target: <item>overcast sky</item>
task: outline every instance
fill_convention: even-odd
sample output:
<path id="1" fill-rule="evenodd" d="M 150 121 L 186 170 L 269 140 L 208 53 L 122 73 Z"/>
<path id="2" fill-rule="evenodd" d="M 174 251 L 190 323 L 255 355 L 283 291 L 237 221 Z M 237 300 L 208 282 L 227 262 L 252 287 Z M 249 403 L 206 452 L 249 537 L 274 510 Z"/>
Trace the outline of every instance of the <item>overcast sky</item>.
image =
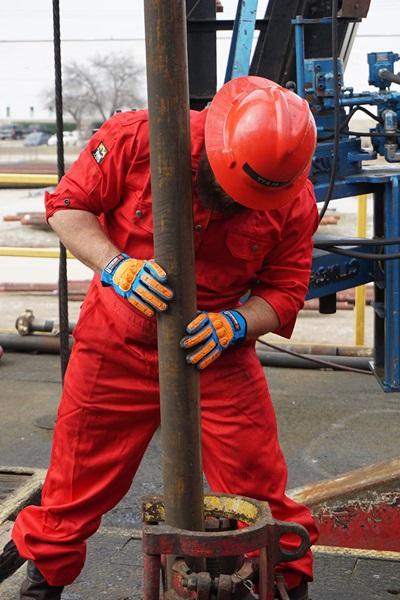
<path id="1" fill-rule="evenodd" d="M 52 0 L 0 0 L 0 119 L 5 119 L 7 106 L 11 107 L 11 118 L 28 118 L 30 105 L 34 107 L 34 116 L 38 118 L 48 117 L 40 103 L 40 92 L 46 87 L 53 85 Z M 115 0 L 111 2 L 103 0 L 60 0 L 62 38 L 62 59 L 66 62 L 72 59 L 83 60 L 98 53 L 119 52 L 131 52 L 139 64 L 145 65 L 143 0 Z M 369 16 L 361 25 L 346 73 L 346 84 L 354 86 L 359 91 L 367 88 L 368 70 L 366 56 L 368 52 L 392 50 L 400 53 L 400 0 L 372 0 Z M 229 44 L 229 32 L 221 32 L 218 51 L 219 69 L 219 85 L 222 81 Z M 234 18 L 237 0 L 222 0 L 224 8 L 221 18 Z M 259 17 L 264 15 L 267 0 L 259 0 Z M 146 84 L 143 80 L 143 93 Z"/>

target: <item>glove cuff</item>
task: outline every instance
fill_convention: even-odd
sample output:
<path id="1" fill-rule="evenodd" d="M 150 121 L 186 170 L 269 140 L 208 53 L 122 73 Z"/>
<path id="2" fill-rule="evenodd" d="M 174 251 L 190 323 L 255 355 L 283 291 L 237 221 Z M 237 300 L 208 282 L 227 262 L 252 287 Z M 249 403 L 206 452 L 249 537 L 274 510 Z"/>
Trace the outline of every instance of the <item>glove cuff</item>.
<path id="1" fill-rule="evenodd" d="M 101 274 L 100 279 L 103 286 L 111 286 L 113 282 L 112 281 L 113 275 L 120 264 L 124 261 L 130 257 L 124 253 L 120 253 L 114 257 L 104 268 Z"/>
<path id="2" fill-rule="evenodd" d="M 242 340 L 246 337 L 247 331 L 247 322 L 244 316 L 239 312 L 235 310 L 227 310 L 222 313 L 228 320 L 231 324 L 234 337 L 232 344 Z"/>

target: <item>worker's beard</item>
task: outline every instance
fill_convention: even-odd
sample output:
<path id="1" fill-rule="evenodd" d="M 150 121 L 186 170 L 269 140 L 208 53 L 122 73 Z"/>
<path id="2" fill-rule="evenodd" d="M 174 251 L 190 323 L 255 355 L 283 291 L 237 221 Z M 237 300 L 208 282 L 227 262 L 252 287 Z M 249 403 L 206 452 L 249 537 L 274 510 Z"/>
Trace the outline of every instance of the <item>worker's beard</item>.
<path id="1" fill-rule="evenodd" d="M 246 210 L 246 208 L 232 199 L 221 187 L 216 180 L 209 163 L 205 149 L 204 149 L 200 159 L 197 176 L 197 188 L 201 204 L 205 208 L 214 210 L 226 214 L 234 214 Z"/>

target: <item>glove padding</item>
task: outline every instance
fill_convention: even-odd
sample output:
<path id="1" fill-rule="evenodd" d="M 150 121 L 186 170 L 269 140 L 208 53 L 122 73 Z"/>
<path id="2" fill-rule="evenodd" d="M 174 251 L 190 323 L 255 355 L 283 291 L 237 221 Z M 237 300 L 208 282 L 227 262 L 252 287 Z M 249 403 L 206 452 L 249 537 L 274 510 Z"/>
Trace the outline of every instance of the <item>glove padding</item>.
<path id="1" fill-rule="evenodd" d="M 180 342 L 180 346 L 184 349 L 189 349 L 196 347 L 194 351 L 186 355 L 186 361 L 190 364 L 195 365 L 197 369 L 202 370 L 208 366 L 217 358 L 229 347 L 246 337 L 247 329 L 247 323 L 242 314 L 234 310 L 228 310 L 218 313 L 214 313 L 200 312 L 196 318 L 190 322 L 186 328 L 187 336 L 183 337 Z"/>
<path id="2" fill-rule="evenodd" d="M 112 286 L 116 293 L 125 298 L 137 309 L 148 317 L 154 316 L 156 310 L 162 312 L 167 310 L 169 301 L 173 298 L 173 293 L 171 289 L 164 284 L 167 282 L 167 276 L 164 270 L 153 260 L 144 260 L 131 258 L 127 255 L 122 253 L 113 258 L 106 266 L 101 274 L 101 282 L 103 286 Z"/>

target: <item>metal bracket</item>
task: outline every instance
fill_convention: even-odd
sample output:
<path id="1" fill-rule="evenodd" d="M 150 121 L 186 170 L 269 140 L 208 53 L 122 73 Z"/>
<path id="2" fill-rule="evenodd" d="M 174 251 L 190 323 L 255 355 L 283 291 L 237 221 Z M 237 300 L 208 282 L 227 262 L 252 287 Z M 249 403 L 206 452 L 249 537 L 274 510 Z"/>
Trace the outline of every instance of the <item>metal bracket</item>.
<path id="1" fill-rule="evenodd" d="M 303 556 L 309 550 L 310 542 L 307 530 L 303 526 L 292 523 L 273 520 L 268 504 L 248 498 L 226 494 L 205 495 L 204 504 L 205 517 L 213 517 L 233 519 L 243 522 L 248 526 L 237 530 L 208 532 L 189 531 L 176 528 L 162 523 L 165 513 L 164 504 L 161 498 L 156 497 L 144 499 L 144 521 L 153 525 L 144 525 L 143 542 L 145 565 L 144 600 L 159 600 L 159 587 L 161 560 L 161 555 L 196 558 L 201 557 L 210 558 L 215 557 L 244 556 L 256 550 L 260 550 L 259 576 L 260 600 L 274 600 L 274 567 L 278 563 L 295 561 Z M 188 567 L 184 559 L 180 558 L 174 564 L 174 589 L 167 591 L 166 598 L 176 600 L 183 598 L 198 598 L 196 589 L 189 590 L 189 587 L 195 588 L 200 583 L 201 594 L 205 597 L 209 580 L 201 574 L 188 572 Z M 233 574 L 218 580 L 217 590 L 221 599 L 227 598 L 230 581 L 232 599 L 239 600 L 252 598 L 252 592 L 248 581 L 253 573 L 253 564 L 245 559 L 240 569 Z M 300 541 L 299 546 L 292 551 L 281 546 L 280 539 L 289 533 L 297 535 Z M 216 584 L 217 576 L 214 580 L 214 589 Z"/>
<path id="2" fill-rule="evenodd" d="M 370 5 L 371 0 L 342 0 L 342 7 L 340 11 L 338 16 L 344 18 L 363 18 L 367 17 L 369 11 Z"/>

